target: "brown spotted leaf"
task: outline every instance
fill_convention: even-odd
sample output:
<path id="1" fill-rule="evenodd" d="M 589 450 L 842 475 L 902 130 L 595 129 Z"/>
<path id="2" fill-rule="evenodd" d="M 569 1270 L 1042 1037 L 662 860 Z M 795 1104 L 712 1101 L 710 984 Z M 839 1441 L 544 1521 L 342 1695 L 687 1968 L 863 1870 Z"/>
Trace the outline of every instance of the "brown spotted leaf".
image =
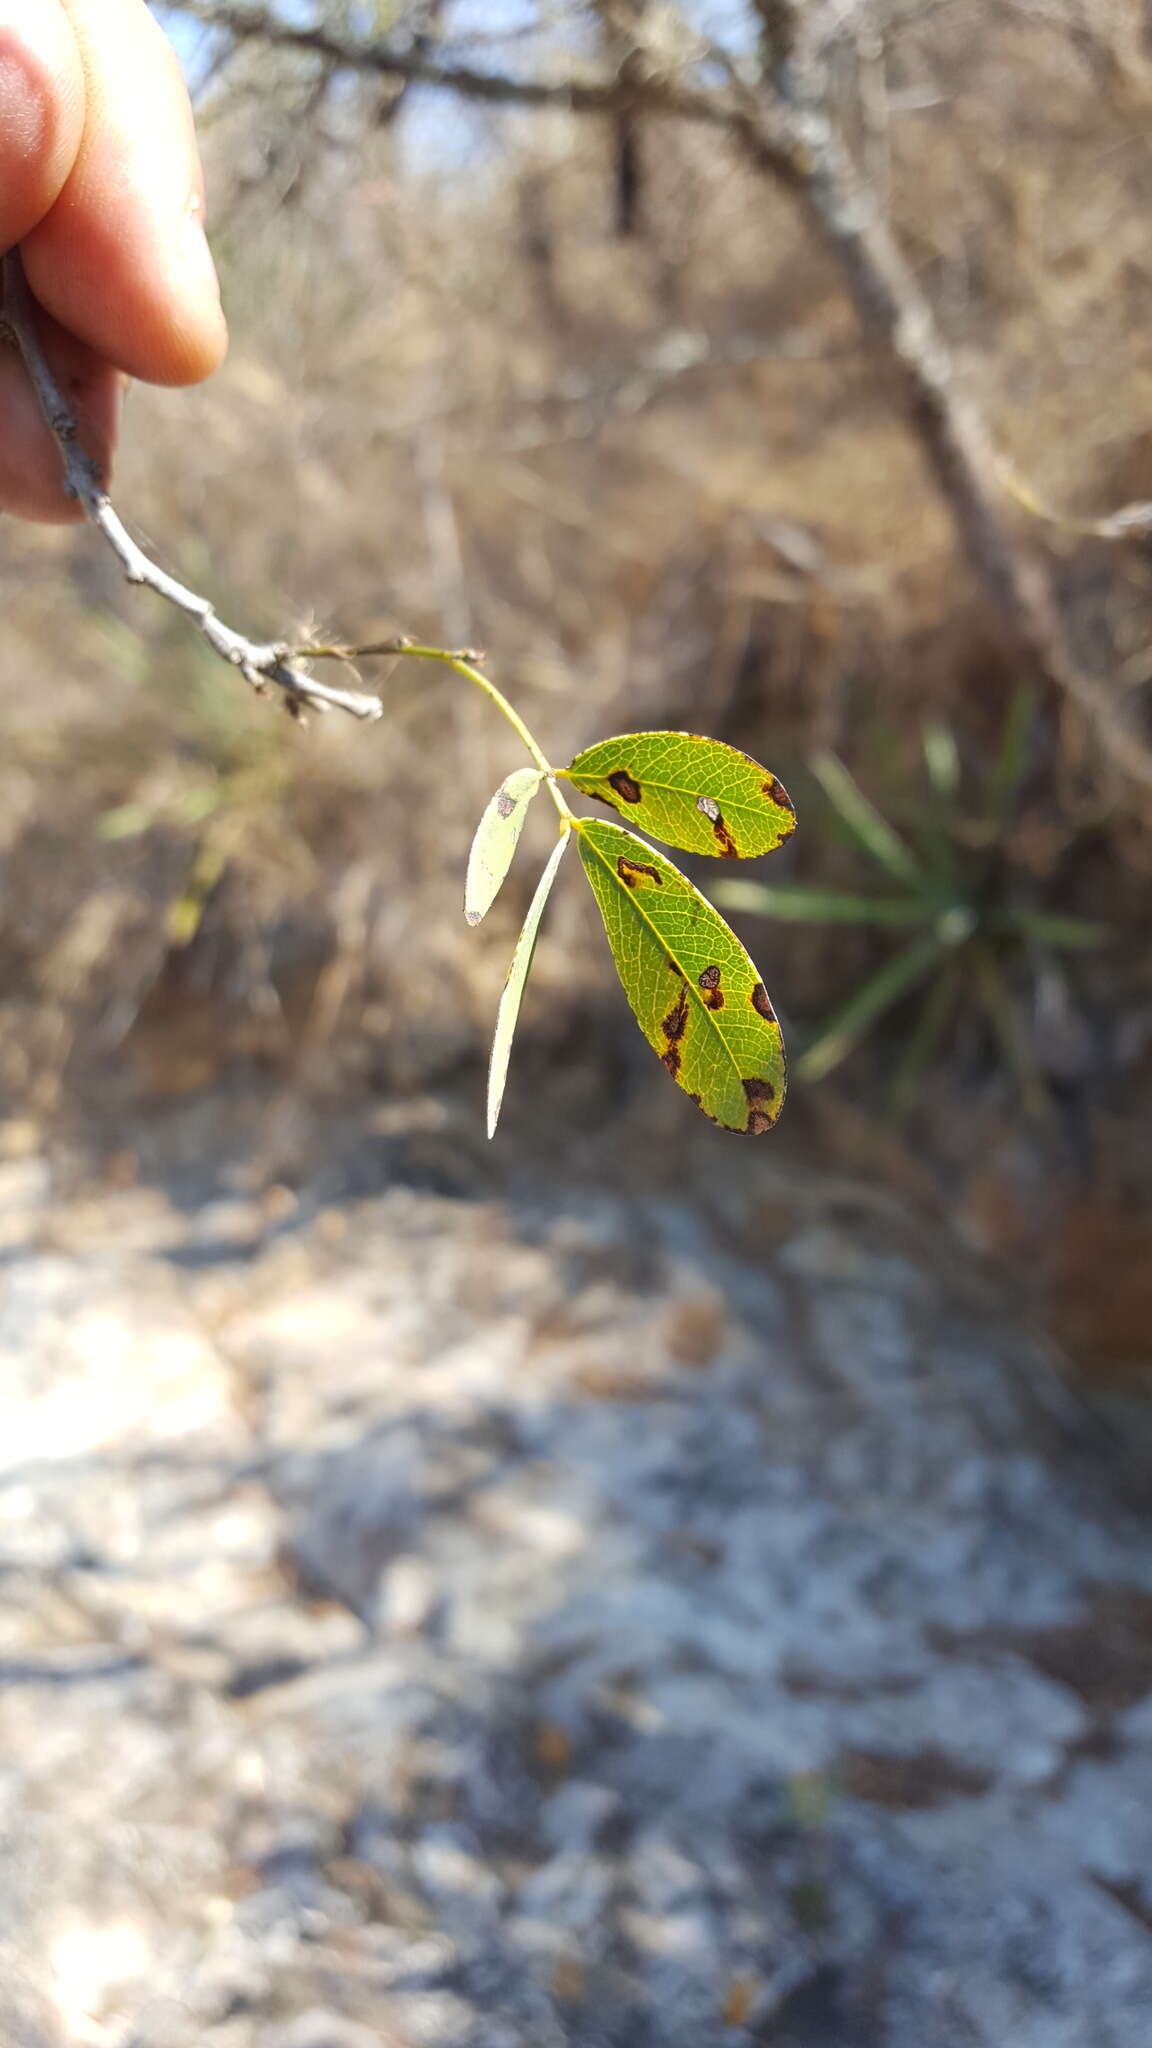
<path id="1" fill-rule="evenodd" d="M 513 772 L 502 783 L 486 807 L 473 839 L 468 862 L 464 903 L 465 916 L 469 925 L 476 925 L 483 919 L 503 884 L 520 838 L 528 808 L 543 779 L 539 770 L 523 768 Z"/>
<path id="2" fill-rule="evenodd" d="M 747 859 L 767 853 L 782 843 L 794 830 L 795 816 L 791 801 L 778 779 L 748 756 L 718 741 L 689 733 L 655 731 L 615 737 L 593 745 L 577 755 L 565 773 L 576 789 L 613 807 L 635 827 L 672 846 L 698 854 Z"/>
<path id="3" fill-rule="evenodd" d="M 582 862 L 595 895 L 624 990 L 644 1034 L 673 1078 L 710 1118 L 726 1128 L 755 1134 L 769 1129 L 780 1112 L 785 1090 L 785 1059 L 780 1029 L 759 974 L 740 942 L 715 909 L 665 857 L 621 827 L 607 821 L 582 819 L 576 826 Z"/>
<path id="4" fill-rule="evenodd" d="M 531 965 L 542 916 L 562 857 L 571 835 L 566 831 L 558 840 L 542 874 L 525 918 L 509 967 L 499 1006 L 490 1059 L 487 1098 L 487 1134 L 490 1140 L 494 1136 L 501 1108 L 511 1048 L 524 990 Z"/>

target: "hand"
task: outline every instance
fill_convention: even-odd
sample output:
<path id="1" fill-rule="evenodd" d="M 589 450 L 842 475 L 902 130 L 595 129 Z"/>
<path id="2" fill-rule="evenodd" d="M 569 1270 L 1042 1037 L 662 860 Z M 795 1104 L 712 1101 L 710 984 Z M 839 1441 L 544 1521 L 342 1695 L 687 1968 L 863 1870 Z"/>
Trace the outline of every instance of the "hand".
<path id="1" fill-rule="evenodd" d="M 43 311 L 41 327 L 45 353 L 77 417 L 83 447 L 105 471 L 110 463 L 125 377 L 169 385 L 193 384 L 210 374 L 224 355 L 226 332 L 212 260 L 203 234 L 203 189 L 190 107 L 175 56 L 141 0 L 0 0 L 0 252 L 19 243 L 30 288 Z M 0 346 L 0 509 L 38 520 L 65 522 L 82 516 L 63 490 L 61 462 L 14 350 Z"/>

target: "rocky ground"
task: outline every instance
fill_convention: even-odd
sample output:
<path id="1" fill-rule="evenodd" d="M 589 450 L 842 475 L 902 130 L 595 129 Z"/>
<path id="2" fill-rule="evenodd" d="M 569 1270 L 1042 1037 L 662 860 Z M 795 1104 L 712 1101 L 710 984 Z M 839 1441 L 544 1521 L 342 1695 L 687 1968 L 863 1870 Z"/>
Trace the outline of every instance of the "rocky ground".
<path id="1" fill-rule="evenodd" d="M 394 1159 L 369 1175 L 322 1170 L 289 1189 L 205 1194 L 125 1167 L 65 1186 L 36 1151 L 18 1144 L 0 1178 L 0 2042 L 22 2048 L 752 2048 L 1144 2048 L 1152 2009 L 1152 1529 L 1097 1429 L 1028 1340 L 851 1202 L 783 1181 L 742 1214 L 672 1192 L 568 1187 L 528 1174 L 511 1191 L 449 1190 Z"/>

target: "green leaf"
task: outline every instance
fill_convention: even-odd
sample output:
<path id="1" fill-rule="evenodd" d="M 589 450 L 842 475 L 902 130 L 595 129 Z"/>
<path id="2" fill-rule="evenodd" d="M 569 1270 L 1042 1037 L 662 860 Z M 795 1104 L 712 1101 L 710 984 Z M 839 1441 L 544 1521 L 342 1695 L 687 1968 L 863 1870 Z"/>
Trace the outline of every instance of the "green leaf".
<path id="1" fill-rule="evenodd" d="M 825 794 L 861 848 L 890 873 L 912 886 L 922 886 L 923 879 L 911 852 L 862 792 L 842 762 L 834 755 L 825 753 L 815 756 L 810 765 Z"/>
<path id="2" fill-rule="evenodd" d="M 596 898 L 620 978 L 640 1028 L 675 1081 L 708 1116 L 725 1128 L 757 1134 L 770 1128 L 779 1114 L 785 1091 L 785 1059 L 780 1029 L 756 967 L 718 912 L 666 858 L 624 829 L 607 821 L 581 820 L 576 824 L 581 860 Z"/>
<path id="3" fill-rule="evenodd" d="M 930 782 L 936 795 L 947 802 L 956 796 L 960 783 L 960 758 L 954 733 L 948 723 L 933 720 L 925 723 L 922 734 L 923 751 Z"/>
<path id="4" fill-rule="evenodd" d="M 483 919 L 501 888 L 518 845 L 529 805 L 540 785 L 543 775 L 536 769 L 523 768 L 515 771 L 504 780 L 487 805 L 476 831 L 470 850 L 465 887 L 464 909 L 467 922 L 474 926 Z"/>
<path id="5" fill-rule="evenodd" d="M 165 921 L 165 933 L 168 943 L 175 948 L 182 948 L 190 945 L 197 935 L 210 899 L 228 864 L 224 846 L 209 839 L 201 843 L 195 853 L 181 894 L 168 905 Z"/>
<path id="6" fill-rule="evenodd" d="M 732 909 L 739 909 L 781 921 L 801 923 L 907 927 L 927 923 L 932 912 L 923 898 L 865 897 L 797 884 L 768 885 L 752 880 L 734 879 L 718 883 L 715 893 L 717 901 Z"/>
<path id="7" fill-rule="evenodd" d="M 921 1083 L 944 1037 L 963 979 L 961 963 L 954 957 L 942 962 L 922 1002 L 919 1016 L 893 1076 L 889 1093 L 889 1112 L 900 1123 L 909 1113 L 918 1095 Z"/>
<path id="8" fill-rule="evenodd" d="M 158 814 L 156 808 L 139 802 L 129 802 L 101 813 L 96 820 L 96 833 L 102 840 L 117 841 L 140 836 L 156 825 Z"/>
<path id="9" fill-rule="evenodd" d="M 989 838 L 994 838 L 1003 832 L 1008 824 L 1032 760 L 1036 740 L 1039 699 L 1035 685 L 1021 683 L 1013 693 L 1004 721 L 988 784 L 988 805 L 985 829 Z"/>
<path id="10" fill-rule="evenodd" d="M 489 1065 L 487 1100 L 487 1136 L 494 1137 L 503 1098 L 511 1049 L 525 986 L 532 961 L 543 912 L 555 880 L 559 865 L 571 835 L 566 831 L 554 847 L 533 896 L 512 956 L 498 1010 Z"/>
<path id="11" fill-rule="evenodd" d="M 997 922 L 1008 928 L 1014 929 L 1039 942 L 1060 949 L 1094 949 L 1107 943 L 1111 935 L 1108 928 L 1088 921 L 1049 912 L 1018 909 L 1007 913 Z"/>
<path id="12" fill-rule="evenodd" d="M 828 1021 L 797 1062 L 797 1070 L 806 1081 L 824 1079 L 853 1049 L 872 1024 L 929 973 L 946 951 L 941 941 L 934 936 L 917 941 L 871 976 Z"/>
<path id="13" fill-rule="evenodd" d="M 681 732 L 644 732 L 607 739 L 579 753 L 565 773 L 578 790 L 613 807 L 633 825 L 666 843 L 697 854 L 744 859 L 759 856 L 779 846 L 795 829 L 795 813 L 790 799 L 778 779 L 746 755 L 716 740 Z"/>

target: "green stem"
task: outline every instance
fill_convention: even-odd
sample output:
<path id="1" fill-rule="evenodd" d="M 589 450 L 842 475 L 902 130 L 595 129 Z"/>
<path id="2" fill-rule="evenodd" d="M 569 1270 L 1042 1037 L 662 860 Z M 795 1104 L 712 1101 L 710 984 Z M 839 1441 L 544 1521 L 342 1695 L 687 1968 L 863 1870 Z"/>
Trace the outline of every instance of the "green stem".
<path id="1" fill-rule="evenodd" d="M 549 790 L 561 818 L 570 824 L 575 817 L 559 789 L 556 773 L 524 721 L 496 685 L 478 668 L 461 653 L 403 640 L 356 648 L 339 648 L 316 645 L 294 650 L 298 656 L 329 657 L 352 659 L 386 654 L 438 662 L 471 682 L 483 692 L 515 731 L 548 784 Z"/>

